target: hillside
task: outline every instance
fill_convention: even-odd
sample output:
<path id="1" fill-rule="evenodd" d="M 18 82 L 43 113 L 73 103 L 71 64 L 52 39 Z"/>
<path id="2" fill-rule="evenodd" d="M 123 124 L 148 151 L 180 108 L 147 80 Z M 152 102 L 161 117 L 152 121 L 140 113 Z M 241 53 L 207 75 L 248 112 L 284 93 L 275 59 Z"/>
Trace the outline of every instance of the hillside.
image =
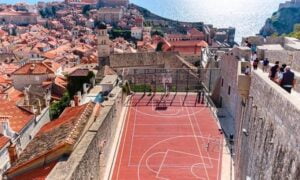
<path id="1" fill-rule="evenodd" d="M 272 17 L 267 19 L 265 24 L 262 29 L 261 29 L 259 34 L 265 36 L 269 36 L 275 33 L 276 34 L 280 35 L 284 34 L 288 34 L 294 31 L 294 25 L 300 23 L 300 8 L 283 8 L 274 13 L 273 13 Z"/>

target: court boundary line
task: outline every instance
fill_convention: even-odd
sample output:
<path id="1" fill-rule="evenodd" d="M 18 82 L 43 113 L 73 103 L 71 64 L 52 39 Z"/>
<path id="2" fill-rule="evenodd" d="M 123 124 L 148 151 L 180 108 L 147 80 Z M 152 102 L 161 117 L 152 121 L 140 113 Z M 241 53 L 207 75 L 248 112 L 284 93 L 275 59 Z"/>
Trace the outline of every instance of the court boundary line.
<path id="1" fill-rule="evenodd" d="M 119 175 L 121 167 L 124 151 L 125 146 L 125 142 L 127 134 L 128 127 L 129 123 L 129 121 L 131 110 L 129 110 L 133 107 L 128 107 L 128 111 L 129 111 L 127 115 L 128 115 L 125 119 L 126 123 L 125 132 L 122 130 L 120 137 L 121 135 L 120 145 L 122 141 L 123 140 L 123 142 L 121 152 L 119 163 L 117 171 L 116 179 L 120 178 L 119 177 Z M 122 136 L 124 132 L 125 134 L 125 135 L 124 139 L 121 139 L 124 137 Z M 116 155 L 117 157 L 115 158 L 118 158 L 118 153 Z M 132 100 L 130 98 L 129 103 L 131 103 L 130 101 Z M 114 163 L 116 163 L 118 159 L 116 159 L 116 162 Z M 113 177 L 113 173 L 112 176 L 110 177 Z M 119 144 L 118 147 L 120 146 Z M 119 151 L 119 148 L 118 149 Z"/>
<path id="2" fill-rule="evenodd" d="M 218 138 L 200 136 L 193 134 L 195 135 L 179 135 L 181 136 L 176 135 L 172 135 L 172 137 L 157 142 L 146 150 L 146 152 L 144 152 L 140 158 L 138 165 L 138 177 L 140 180 L 140 167 L 144 167 L 145 166 L 141 166 L 141 163 L 145 157 L 147 151 L 148 152 L 156 146 L 163 142 L 182 137 L 188 137 L 192 138 L 199 137 L 204 138 L 202 141 L 204 142 L 204 139 L 211 140 L 216 140 L 220 141 L 220 139 Z M 206 106 L 192 106 L 201 109 L 197 111 L 192 110 L 193 113 L 189 113 L 189 110 L 186 109 L 189 107 L 185 106 L 181 106 L 180 106 L 183 113 L 184 111 L 184 107 L 185 107 L 186 110 L 188 114 L 182 115 L 178 117 L 183 117 L 188 116 L 188 117 L 191 123 L 191 116 L 194 116 L 195 119 L 196 114 L 200 113 L 201 112 L 207 108 Z M 135 110 L 134 129 L 138 124 L 136 123 L 137 119 L 137 113 L 141 113 L 141 112 L 137 106 L 133 107 L 130 103 L 129 111 Z M 121 157 L 119 160 L 119 165 L 117 177 L 119 176 L 120 171 L 123 158 L 122 156 L 124 153 L 124 149 L 126 140 L 126 136 L 123 140 L 122 153 Z M 129 115 L 126 119 L 127 120 L 126 127 L 126 135 L 128 132 L 129 127 L 131 120 L 129 123 L 130 117 Z M 218 164 L 220 164 L 220 158 L 217 159 L 214 159 L 210 157 L 203 157 L 203 155 L 200 157 L 203 158 L 212 160 L 218 160 Z M 193 123 L 189 124 L 184 124 L 185 125 L 191 125 L 193 130 L 196 129 L 196 128 Z M 174 125 L 179 126 L 183 124 L 180 124 L 165 124 L 168 125 Z M 167 137 L 171 135 L 164 135 L 162 136 L 155 136 L 157 137 Z M 203 133 L 200 130 L 198 122 L 197 122 L 197 126 L 201 134 Z M 155 124 L 149 124 L 149 125 L 153 126 L 157 125 Z M 171 114 L 167 114 L 166 116 L 172 116 Z M 150 158 L 148 155 L 146 161 Z M 139 136 L 132 136 L 132 138 L 137 137 Z M 131 148 L 130 153 L 132 153 L 132 146 Z M 163 115 L 159 115 L 161 119 Z M 132 135 L 136 133 L 134 132 L 136 131 L 132 132 Z M 155 137 L 151 135 L 147 137 Z M 204 165 L 205 167 L 205 163 L 204 159 L 203 159 Z M 132 140 L 131 147 L 132 145 L 133 147 L 133 142 Z M 154 157 L 154 154 L 149 155 Z M 183 98 L 179 96 L 181 100 Z M 147 116 L 152 116 L 152 114 L 151 114 Z M 164 124 L 156 124 L 158 125 L 162 125 Z M 222 146 L 222 143 L 218 145 Z M 157 155 L 160 152 L 156 152 Z M 166 158 L 166 152 L 164 158 Z M 162 167 L 166 167 L 163 164 Z M 218 168 L 218 173 L 220 173 L 219 170 Z M 131 156 L 129 160 L 130 162 L 131 158 Z M 219 152 L 219 157 L 220 157 L 220 153 Z M 166 159 L 164 159 L 163 163 Z M 206 144 L 205 143 L 201 143 L 204 144 Z M 168 151 L 170 151 L 169 148 Z M 196 120 L 197 121 L 197 117 Z"/>
<path id="3" fill-rule="evenodd" d="M 195 130 L 193 124 L 191 120 L 191 115 L 190 115 L 187 107 L 184 108 L 186 109 L 188 116 L 189 114 L 188 118 L 190 121 L 191 125 L 194 135 L 196 135 Z M 202 159 L 202 154 L 201 150 L 199 146 L 198 138 L 194 137 L 195 138 L 198 150 L 201 156 L 202 161 L 205 162 L 203 158 Z M 204 170 L 205 168 L 205 173 L 207 177 L 208 180 L 210 179 L 206 168 L 205 166 Z"/>
<path id="4" fill-rule="evenodd" d="M 222 139 L 224 138 L 220 133 L 220 137 L 215 139 L 215 141 L 219 141 L 217 142 L 211 142 L 217 144 L 219 147 L 218 158 L 217 173 L 217 180 L 219 180 L 219 177 L 221 173 L 220 161 L 222 161 L 221 156 L 223 147 L 223 143 Z M 199 132 L 201 132 L 201 135 L 202 133 L 200 129 L 199 124 L 197 121 L 197 125 L 199 128 Z M 218 122 L 219 121 L 213 121 L 213 123 L 215 122 L 217 126 L 219 125 Z M 212 113 L 213 120 L 214 118 L 215 120 L 215 115 L 214 117 Z M 198 118 L 194 115 L 192 115 L 196 118 Z M 209 142 L 209 139 L 208 140 Z"/>
<path id="5" fill-rule="evenodd" d="M 133 128 L 131 138 L 130 150 L 129 154 L 128 165 L 131 164 L 131 159 L 132 149 L 134 137 L 136 124 L 135 126 L 137 118 L 137 112 L 135 112 L 135 117 L 134 115 L 135 119 L 134 117 Z"/>
<path id="6" fill-rule="evenodd" d="M 198 118 L 193 114 L 192 116 L 196 122 L 196 126 L 198 127 L 198 130 L 201 136 L 203 136 L 203 134 L 200 127 L 198 122 Z M 209 153 L 207 152 L 206 154 L 210 157 Z M 209 147 L 209 141 L 208 139 L 208 144 L 207 144 Z M 211 160 L 210 163 L 211 164 L 212 164 Z M 208 136 L 211 137 L 211 135 Z M 204 142 L 203 144 L 205 144 Z"/>

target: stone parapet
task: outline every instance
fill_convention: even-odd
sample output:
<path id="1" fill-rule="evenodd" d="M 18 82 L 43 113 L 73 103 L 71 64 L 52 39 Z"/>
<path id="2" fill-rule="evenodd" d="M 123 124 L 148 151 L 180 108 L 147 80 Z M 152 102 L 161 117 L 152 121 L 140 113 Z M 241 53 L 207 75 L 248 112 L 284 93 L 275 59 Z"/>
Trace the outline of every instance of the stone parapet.
<path id="1" fill-rule="evenodd" d="M 239 142 L 237 145 L 237 165 L 240 170 L 237 174 L 238 179 L 245 179 L 247 175 L 252 179 L 298 179 L 300 174 L 300 153 L 299 149 L 300 135 L 300 126 L 299 122 L 300 112 L 300 101 L 290 94 L 285 91 L 275 83 L 269 79 L 260 69 L 252 73 L 252 81 L 250 89 L 250 97 L 245 103 L 242 108 L 242 122 L 239 131 Z"/>
<path id="2" fill-rule="evenodd" d="M 122 108 L 123 100 L 122 89 L 119 87 L 115 87 L 112 91 L 110 96 L 108 100 L 103 103 L 101 109 L 100 114 L 93 124 L 89 128 L 75 147 L 73 151 L 67 160 L 58 162 L 58 163 L 51 172 L 46 179 L 52 180 L 53 179 L 57 180 L 80 179 L 100 179 L 103 177 L 104 169 L 110 168 L 106 166 L 108 160 L 108 156 L 113 149 L 112 148 L 114 138 L 116 135 L 116 128 L 119 122 Z"/>

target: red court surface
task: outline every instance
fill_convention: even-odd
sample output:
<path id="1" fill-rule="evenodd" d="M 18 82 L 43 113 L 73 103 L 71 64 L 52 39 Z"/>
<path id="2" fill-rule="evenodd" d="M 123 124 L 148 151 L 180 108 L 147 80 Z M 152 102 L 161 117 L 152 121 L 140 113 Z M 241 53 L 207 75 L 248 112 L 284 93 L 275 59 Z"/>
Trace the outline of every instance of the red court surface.
<path id="1" fill-rule="evenodd" d="M 220 180 L 223 140 L 224 136 L 220 133 L 218 125 L 210 109 L 204 105 L 198 104 L 196 94 L 180 95 L 171 94 L 167 97 L 160 94 L 153 96 L 142 96 L 142 94 L 136 94 L 131 99 L 123 132 L 121 142 L 119 146 L 117 157 L 114 167 L 113 176 L 113 180 L 174 180 L 198 179 L 205 180 Z"/>

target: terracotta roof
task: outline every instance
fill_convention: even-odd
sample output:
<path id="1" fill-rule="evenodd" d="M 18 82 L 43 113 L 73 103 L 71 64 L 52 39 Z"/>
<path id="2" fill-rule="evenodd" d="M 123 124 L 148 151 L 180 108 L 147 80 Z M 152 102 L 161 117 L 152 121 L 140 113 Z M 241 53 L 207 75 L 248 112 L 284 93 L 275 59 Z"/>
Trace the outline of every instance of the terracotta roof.
<path id="1" fill-rule="evenodd" d="M 7 100 L 1 100 L 0 103 L 0 116 L 5 116 L 9 117 L 8 119 L 9 125 L 12 130 L 16 132 L 20 132 L 33 118 L 34 116 L 33 114 L 22 109 L 18 107 L 15 103 L 15 102 Z"/>
<path id="2" fill-rule="evenodd" d="M 9 142 L 9 138 L 6 137 L 0 134 L 0 149 L 1 149 Z"/>
<path id="3" fill-rule="evenodd" d="M 18 90 L 13 87 L 10 88 L 3 92 L 6 94 L 7 94 L 8 98 L 8 100 L 12 101 L 13 102 L 17 102 L 24 97 L 24 96 L 23 92 L 22 92 Z"/>
<path id="4" fill-rule="evenodd" d="M 95 104 L 91 102 L 84 105 L 75 107 L 69 107 L 65 109 L 58 119 L 52 121 L 43 126 L 38 133 L 34 138 L 27 146 L 20 155 L 18 159 L 12 166 L 8 171 L 8 173 L 11 173 L 18 169 L 23 167 L 48 154 L 66 145 L 73 145 L 77 141 L 81 134 L 88 120 L 93 112 Z"/>
<path id="5" fill-rule="evenodd" d="M 43 63 L 48 66 L 48 67 L 54 71 L 56 71 L 62 66 L 60 64 L 54 61 L 50 60 L 44 60 Z"/>
<path id="6" fill-rule="evenodd" d="M 37 74 L 35 75 L 40 74 L 54 74 L 54 70 L 48 66 L 44 63 L 28 63 L 18 69 L 12 74 L 17 75 L 28 75 Z"/>
<path id="7" fill-rule="evenodd" d="M 192 35 L 193 36 L 204 36 L 204 33 L 195 28 L 193 28 L 189 30 L 188 29 L 188 33 Z"/>
<path id="8" fill-rule="evenodd" d="M 182 41 L 168 42 L 172 45 L 170 46 L 196 46 L 207 47 L 208 45 L 205 41 L 201 40 L 190 40 L 186 41 Z"/>
<path id="9" fill-rule="evenodd" d="M 8 64 L 2 63 L 0 66 L 0 73 L 5 74 L 10 74 L 14 72 L 15 70 L 19 68 L 19 66 L 14 64 Z"/>
<path id="10" fill-rule="evenodd" d="M 104 75 L 116 75 L 117 73 L 110 67 L 106 65 L 105 67 L 104 65 Z"/>
<path id="11" fill-rule="evenodd" d="M 57 163 L 57 161 L 56 161 L 49 163 L 44 166 L 33 170 L 20 175 L 13 178 L 13 180 L 44 180 L 55 166 Z"/>
<path id="12" fill-rule="evenodd" d="M 74 77 L 83 76 L 87 76 L 89 72 L 89 70 L 87 69 L 75 69 L 74 71 L 69 74 L 69 76 L 76 76 Z"/>

